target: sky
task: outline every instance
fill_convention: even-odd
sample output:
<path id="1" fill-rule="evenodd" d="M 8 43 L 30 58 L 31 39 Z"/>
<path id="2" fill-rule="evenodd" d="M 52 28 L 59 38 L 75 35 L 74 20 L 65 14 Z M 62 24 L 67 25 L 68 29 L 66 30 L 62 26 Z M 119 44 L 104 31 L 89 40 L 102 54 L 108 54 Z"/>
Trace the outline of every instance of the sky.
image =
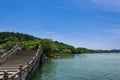
<path id="1" fill-rule="evenodd" d="M 85 47 L 91 49 L 120 49 L 120 0 L 0 0 L 0 32 L 9 31 L 24 33 L 36 36 L 37 37 L 44 38 L 48 38 L 62 42 L 72 45 L 76 47 Z"/>

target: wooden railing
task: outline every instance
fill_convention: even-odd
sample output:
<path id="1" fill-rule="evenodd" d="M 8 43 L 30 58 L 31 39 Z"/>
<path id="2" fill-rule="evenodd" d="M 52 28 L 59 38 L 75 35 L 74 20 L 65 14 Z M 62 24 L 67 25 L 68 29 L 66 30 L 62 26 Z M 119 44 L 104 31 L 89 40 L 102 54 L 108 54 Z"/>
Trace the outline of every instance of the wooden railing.
<path id="1" fill-rule="evenodd" d="M 6 53 L 1 56 L 0 57 L 0 64 L 1 64 L 11 57 L 13 55 L 19 50 L 22 50 L 22 48 L 17 45 L 16 44 L 13 48 Z"/>
<path id="2" fill-rule="evenodd" d="M 19 65 L 19 70 L 15 73 L 12 75 L 8 77 L 6 70 L 4 73 L 4 77 L 3 80 L 31 80 L 29 78 L 29 76 L 32 76 L 30 74 L 34 72 L 35 72 L 35 71 L 38 67 L 39 69 L 40 61 L 41 60 L 43 59 L 40 59 L 42 55 L 43 55 L 41 47 L 39 45 L 39 47 L 35 55 L 31 61 L 26 64 L 28 65 L 25 66 Z M 29 79 L 27 79 L 27 78 L 28 78 Z"/>

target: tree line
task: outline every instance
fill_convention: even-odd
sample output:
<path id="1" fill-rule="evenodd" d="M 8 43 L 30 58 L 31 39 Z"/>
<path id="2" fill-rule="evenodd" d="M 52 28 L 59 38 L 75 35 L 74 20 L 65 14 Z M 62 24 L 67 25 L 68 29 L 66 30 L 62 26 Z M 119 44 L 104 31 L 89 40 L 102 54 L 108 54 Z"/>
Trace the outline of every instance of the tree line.
<path id="1" fill-rule="evenodd" d="M 44 53 L 48 56 L 52 57 L 60 55 L 69 54 L 73 54 L 88 53 L 96 53 L 111 52 L 120 52 L 120 50 L 93 50 L 85 48 L 80 48 L 82 47 L 76 48 L 73 46 L 60 42 L 51 40 L 52 39 L 44 39 L 35 37 L 31 35 L 21 33 L 9 32 L 0 32 L 0 53 L 2 54 L 6 52 L 12 48 L 13 46 L 17 44 L 17 45 L 21 46 L 23 50 L 28 51 L 30 51 L 37 50 L 39 45 L 41 45 L 42 48 Z"/>

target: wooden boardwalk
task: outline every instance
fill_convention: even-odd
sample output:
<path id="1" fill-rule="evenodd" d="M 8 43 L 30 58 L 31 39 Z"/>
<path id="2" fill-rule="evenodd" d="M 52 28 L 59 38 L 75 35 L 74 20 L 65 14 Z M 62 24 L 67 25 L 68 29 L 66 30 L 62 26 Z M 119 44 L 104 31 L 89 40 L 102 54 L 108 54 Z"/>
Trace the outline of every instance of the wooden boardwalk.
<path id="1" fill-rule="evenodd" d="M 38 51 L 29 51 L 25 52 L 19 51 L 18 53 L 18 50 L 15 54 L 13 51 L 12 55 L 11 55 L 5 60 L 3 60 L 5 61 L 1 63 L 0 68 L 0 80 L 30 80 L 30 76 L 36 71 L 37 68 L 38 70 L 40 63 L 41 62 L 44 60 L 40 58 L 43 58 L 42 53 L 41 55 L 42 51 L 39 47 Z"/>

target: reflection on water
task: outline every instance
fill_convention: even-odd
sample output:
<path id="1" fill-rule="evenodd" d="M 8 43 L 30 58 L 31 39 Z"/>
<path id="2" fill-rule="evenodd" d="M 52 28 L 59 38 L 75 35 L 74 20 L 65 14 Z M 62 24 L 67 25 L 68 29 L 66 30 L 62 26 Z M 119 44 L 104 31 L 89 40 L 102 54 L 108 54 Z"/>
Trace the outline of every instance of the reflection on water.
<path id="1" fill-rule="evenodd" d="M 67 55 L 57 56 L 56 59 L 67 59 L 74 58 L 75 54 L 65 54 Z"/>
<path id="2" fill-rule="evenodd" d="M 68 56 L 60 57 L 56 59 L 51 59 L 47 60 L 39 70 L 33 80 L 120 80 L 120 54 L 82 54 L 78 55 L 78 54 L 76 55 L 72 55 Z"/>

